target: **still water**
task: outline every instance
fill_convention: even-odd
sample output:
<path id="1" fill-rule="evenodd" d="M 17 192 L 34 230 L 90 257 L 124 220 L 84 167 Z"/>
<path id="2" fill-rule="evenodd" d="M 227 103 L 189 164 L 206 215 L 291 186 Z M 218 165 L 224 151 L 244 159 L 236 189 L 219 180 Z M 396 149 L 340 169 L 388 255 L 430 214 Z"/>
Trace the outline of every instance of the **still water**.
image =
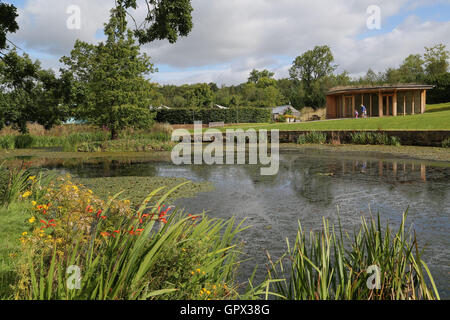
<path id="1" fill-rule="evenodd" d="M 339 215 L 343 228 L 350 232 L 359 226 L 361 216 L 380 215 L 383 222 L 388 222 L 395 227 L 399 225 L 403 211 L 408 210 L 407 226 L 411 225 L 415 230 L 420 247 L 426 249 L 423 257 L 432 272 L 442 298 L 450 298 L 450 169 L 449 163 L 433 164 L 401 158 L 383 158 L 369 157 L 362 154 L 348 155 L 310 149 L 294 150 L 280 149 L 280 172 L 274 176 L 260 176 L 260 167 L 251 165 L 233 166 L 222 165 L 218 166 L 176 166 L 168 161 L 147 161 L 143 159 L 128 161 L 99 160 L 98 162 L 82 163 L 65 168 L 52 169 L 67 171 L 76 176 L 89 177 L 116 176 L 155 176 L 182 177 L 196 181 L 211 181 L 214 185 L 214 191 L 199 194 L 194 198 L 176 200 L 176 205 L 185 209 L 190 213 L 199 213 L 205 210 L 211 217 L 226 218 L 234 216 L 240 219 L 247 218 L 246 225 L 253 226 L 240 235 L 245 244 L 245 253 L 250 260 L 241 266 L 242 282 L 248 278 L 256 265 L 260 266 L 256 280 L 263 280 L 265 266 L 267 262 L 266 251 L 274 258 L 280 257 L 286 248 L 286 238 L 295 239 L 299 220 L 304 231 L 319 230 L 322 225 L 322 217 L 328 218 L 331 223 L 336 223 Z"/>

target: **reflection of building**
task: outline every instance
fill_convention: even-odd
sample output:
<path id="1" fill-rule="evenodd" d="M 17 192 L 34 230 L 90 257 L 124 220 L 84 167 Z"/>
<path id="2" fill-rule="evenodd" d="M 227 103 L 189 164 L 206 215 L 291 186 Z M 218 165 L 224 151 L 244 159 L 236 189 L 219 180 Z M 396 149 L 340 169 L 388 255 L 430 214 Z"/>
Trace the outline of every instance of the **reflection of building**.
<path id="1" fill-rule="evenodd" d="M 367 116 L 375 116 L 379 117 L 386 116 L 393 116 L 415 114 L 420 114 L 425 112 L 426 98 L 426 91 L 435 88 L 431 85 L 409 84 L 403 84 L 399 85 L 368 86 L 362 87 L 336 87 L 331 89 L 327 94 L 327 119 L 340 118 L 350 118 L 355 116 L 355 109 L 361 116 L 361 103 L 367 108 Z"/>

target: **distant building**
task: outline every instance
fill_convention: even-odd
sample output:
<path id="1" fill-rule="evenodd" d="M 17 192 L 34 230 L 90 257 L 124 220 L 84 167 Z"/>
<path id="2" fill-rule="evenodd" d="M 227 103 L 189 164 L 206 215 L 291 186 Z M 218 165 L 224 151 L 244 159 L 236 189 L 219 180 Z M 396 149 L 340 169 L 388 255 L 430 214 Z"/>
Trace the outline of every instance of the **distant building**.
<path id="1" fill-rule="evenodd" d="M 300 117 L 301 115 L 301 114 L 298 110 L 294 108 L 290 105 L 286 105 L 282 106 L 279 106 L 272 109 L 272 116 L 275 121 L 280 115 L 285 115 L 287 110 L 291 110 L 291 114 L 295 117 Z"/>
<path id="2" fill-rule="evenodd" d="M 212 107 L 214 108 L 221 109 L 225 109 L 223 110 L 228 109 L 230 108 L 226 107 L 220 105 L 216 104 Z"/>
<path id="3" fill-rule="evenodd" d="M 426 91 L 435 88 L 431 85 L 415 84 L 399 84 L 395 85 L 348 87 L 336 87 L 331 89 L 327 94 L 327 119 L 342 118 L 351 118 L 355 117 L 355 110 L 361 115 L 361 104 L 366 107 L 367 116 L 371 117 L 396 116 L 401 115 L 420 114 L 425 112 L 426 102 Z"/>
<path id="4" fill-rule="evenodd" d="M 170 109 L 172 108 L 163 105 L 163 106 L 156 107 L 152 106 L 149 107 L 150 110 L 157 110 L 166 109 Z"/>

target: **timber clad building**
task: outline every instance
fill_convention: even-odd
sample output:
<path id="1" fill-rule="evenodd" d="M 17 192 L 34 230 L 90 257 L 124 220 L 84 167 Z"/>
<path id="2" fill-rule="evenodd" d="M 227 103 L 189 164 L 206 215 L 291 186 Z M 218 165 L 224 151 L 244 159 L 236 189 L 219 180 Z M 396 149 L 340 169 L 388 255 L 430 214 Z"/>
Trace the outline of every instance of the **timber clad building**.
<path id="1" fill-rule="evenodd" d="M 426 91 L 435 88 L 431 85 L 405 84 L 400 85 L 390 85 L 366 87 L 340 87 L 332 88 L 327 94 L 327 119 L 344 118 L 351 118 L 355 117 L 355 109 L 362 116 L 361 103 L 367 108 L 367 116 L 370 117 L 396 116 L 401 115 L 420 114 L 425 112 L 426 100 Z"/>

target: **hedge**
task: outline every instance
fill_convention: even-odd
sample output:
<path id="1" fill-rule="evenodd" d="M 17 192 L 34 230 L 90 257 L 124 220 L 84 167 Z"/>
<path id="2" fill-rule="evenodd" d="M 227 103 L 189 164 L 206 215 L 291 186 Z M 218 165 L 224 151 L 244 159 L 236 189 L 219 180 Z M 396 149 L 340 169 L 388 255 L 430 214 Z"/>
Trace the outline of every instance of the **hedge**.
<path id="1" fill-rule="evenodd" d="M 212 122 L 237 123 L 266 123 L 271 121 L 271 109 L 267 108 L 261 108 L 239 107 L 241 108 L 223 109 L 189 109 L 185 108 L 169 109 L 162 109 L 157 111 L 156 120 L 157 122 L 174 124 L 193 124 L 194 121 L 200 121 L 205 124 Z"/>

